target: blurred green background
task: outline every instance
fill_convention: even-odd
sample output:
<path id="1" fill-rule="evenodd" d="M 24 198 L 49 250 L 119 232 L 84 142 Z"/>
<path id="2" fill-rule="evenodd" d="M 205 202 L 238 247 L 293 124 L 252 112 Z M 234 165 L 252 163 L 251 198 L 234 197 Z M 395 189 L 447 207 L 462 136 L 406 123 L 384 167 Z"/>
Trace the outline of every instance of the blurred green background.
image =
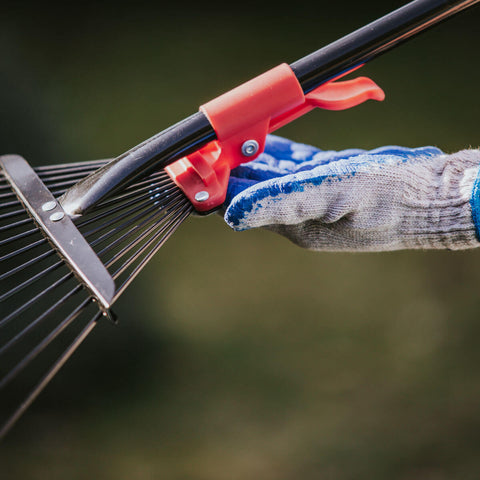
<path id="1" fill-rule="evenodd" d="M 378 254 L 329 254 L 306 252 L 267 231 L 233 233 L 219 216 L 189 219 L 166 245 L 115 307 L 121 319 L 117 328 L 105 322 L 85 343 L 0 447 L 0 478 L 5 479 L 264 479 L 478 479 L 480 472 L 480 299 L 480 252 L 397 252 Z M 0 153 L 20 153 L 35 165 L 113 157 L 196 110 L 199 104 L 283 61 L 291 62 L 404 3 L 375 0 L 358 1 L 284 3 L 196 3 L 66 3 L 59 9 L 44 3 L 4 2 L 0 8 Z M 480 10 L 475 8 L 369 64 L 362 73 L 373 77 L 388 93 L 385 103 L 372 102 L 345 112 L 314 112 L 281 130 L 279 134 L 329 149 L 397 144 L 409 146 L 436 145 L 449 152 L 478 144 L 479 82 L 480 70 L 477 58 Z"/>

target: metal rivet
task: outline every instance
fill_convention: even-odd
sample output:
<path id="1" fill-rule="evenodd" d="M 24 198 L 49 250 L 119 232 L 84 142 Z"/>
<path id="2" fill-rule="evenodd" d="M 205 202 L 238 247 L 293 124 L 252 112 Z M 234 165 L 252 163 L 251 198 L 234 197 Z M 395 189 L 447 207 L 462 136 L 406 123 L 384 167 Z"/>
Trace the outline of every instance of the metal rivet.
<path id="1" fill-rule="evenodd" d="M 242 145 L 241 150 L 243 155 L 248 157 L 252 156 L 256 154 L 259 148 L 259 145 L 257 141 L 253 140 L 248 140 Z"/>
<path id="2" fill-rule="evenodd" d="M 51 221 L 55 222 L 59 221 L 63 219 L 65 215 L 64 212 L 56 212 L 49 216 Z"/>
<path id="3" fill-rule="evenodd" d="M 42 210 L 46 212 L 49 211 L 53 210 L 56 206 L 57 205 L 55 201 L 48 201 L 42 205 Z"/>
<path id="4" fill-rule="evenodd" d="M 203 202 L 209 199 L 209 193 L 206 191 L 200 191 L 195 194 L 195 200 L 198 202 Z"/>

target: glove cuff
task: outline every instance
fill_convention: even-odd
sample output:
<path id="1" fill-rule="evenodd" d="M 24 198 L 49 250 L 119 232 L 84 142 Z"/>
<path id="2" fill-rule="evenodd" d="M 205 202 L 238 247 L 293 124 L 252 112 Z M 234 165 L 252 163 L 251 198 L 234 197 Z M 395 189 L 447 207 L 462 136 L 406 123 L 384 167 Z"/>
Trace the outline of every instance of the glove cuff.
<path id="1" fill-rule="evenodd" d="M 470 202 L 473 221 L 475 228 L 476 236 L 478 241 L 480 241 L 480 169 L 479 169 L 475 180 L 473 185 L 471 201 Z"/>

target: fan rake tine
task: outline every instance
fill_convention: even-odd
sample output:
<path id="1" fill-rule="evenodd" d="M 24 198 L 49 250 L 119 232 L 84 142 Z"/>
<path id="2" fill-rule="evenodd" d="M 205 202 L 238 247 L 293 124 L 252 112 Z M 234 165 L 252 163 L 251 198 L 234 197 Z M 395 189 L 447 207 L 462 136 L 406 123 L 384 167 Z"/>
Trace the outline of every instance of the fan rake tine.
<path id="1" fill-rule="evenodd" d="M 48 294 L 64 283 L 74 275 L 71 271 L 50 285 L 38 294 L 23 304 L 4 318 L 0 320 L 0 327 L 4 326 L 10 322 L 15 318 Z"/>
<path id="2" fill-rule="evenodd" d="M 56 253 L 53 249 L 52 249 L 27 261 L 20 265 L 1 275 L 0 276 L 0 280 L 3 280 L 35 264 Z"/>
<path id="3" fill-rule="evenodd" d="M 139 211 L 141 212 L 122 224 L 118 225 L 113 231 L 118 232 L 127 227 L 133 225 L 137 221 L 144 217 L 152 211 L 160 212 L 156 205 L 151 205 L 151 201 L 147 201 L 142 204 L 140 208 L 132 208 L 126 213 L 119 215 L 105 223 L 85 233 L 85 237 L 89 237 L 96 233 L 101 231 L 118 222 L 119 219 L 126 215 L 130 215 Z M 91 241 L 91 245 L 96 245 L 101 242 L 106 234 L 103 235 L 103 236 L 96 239 L 92 242 Z M 179 200 L 182 197 L 179 195 L 177 196 L 172 196 L 170 204 L 174 204 L 174 202 Z M 150 204 L 151 206 L 142 211 L 145 207 Z M 140 226 L 137 226 L 138 229 Z"/>
<path id="4" fill-rule="evenodd" d="M 0 429 L 0 441 L 28 408 L 68 360 L 97 324 L 98 321 L 102 315 L 99 311 L 89 322 L 75 339 L 59 358 L 56 361 L 40 381 L 28 395 L 22 403 L 17 409 L 9 418 L 5 424 Z"/>
<path id="5" fill-rule="evenodd" d="M 19 255 L 26 252 L 27 251 L 47 243 L 47 241 L 44 237 L 30 244 L 4 255 L 4 256 L 0 257 L 0 262 L 3 261 L 7 260 L 11 258 Z M 53 249 L 51 252 L 54 253 Z M 2 278 L 1 276 L 0 279 Z"/>
<path id="6" fill-rule="evenodd" d="M 147 182 L 142 182 L 134 186 L 138 188 L 133 191 L 126 189 L 124 193 L 113 198 L 105 201 L 99 205 L 98 209 L 108 207 L 108 206 L 116 203 L 120 200 L 124 200 L 132 197 L 136 194 L 144 192 L 149 192 L 152 198 L 156 195 L 155 190 L 163 186 L 167 185 L 172 184 L 171 180 L 169 179 L 163 179 L 159 182 L 152 185 L 151 181 Z M 171 191 L 175 188 L 161 190 L 167 192 Z"/>
<path id="7" fill-rule="evenodd" d="M 52 172 L 57 173 L 81 171 L 87 170 L 90 171 L 95 170 L 101 167 L 106 164 L 110 160 L 96 160 L 92 161 L 87 161 L 68 163 L 62 164 L 50 165 L 35 167 L 34 169 L 40 177 L 52 174 Z"/>
<path id="8" fill-rule="evenodd" d="M 112 302 L 116 301 L 130 284 L 136 276 L 143 268 L 152 257 L 163 245 L 179 226 L 188 216 L 191 212 L 193 208 L 190 204 L 186 205 L 176 221 L 172 224 L 170 226 L 166 233 L 134 270 L 133 270 L 128 277 L 117 290 L 117 291 Z M 139 249 L 136 254 L 123 264 L 121 268 L 114 273 L 113 277 L 116 279 L 137 259 L 141 256 L 147 248 L 149 246 L 163 234 L 168 224 L 163 228 L 150 240 L 148 244 Z"/>
<path id="9" fill-rule="evenodd" d="M 34 222 L 31 218 L 26 218 L 24 219 L 23 219 L 8 225 L 0 227 L 0 231 L 2 232 L 14 229 L 24 225 L 31 224 Z"/>
<path id="10" fill-rule="evenodd" d="M 59 261 L 51 265 L 45 269 L 31 277 L 26 280 L 0 296 L 0 302 L 5 300 L 11 296 L 17 293 L 36 282 L 63 265 L 63 261 Z"/>
<path id="11" fill-rule="evenodd" d="M 2 208 L 12 207 L 16 206 L 21 205 L 21 202 L 18 200 L 15 200 L 7 202 L 2 202 L 1 205 Z"/>
<path id="12" fill-rule="evenodd" d="M 140 235 L 136 233 L 134 241 L 130 243 L 108 261 L 104 263 L 108 267 L 114 263 L 124 254 L 145 238 L 166 218 L 172 213 L 156 209 L 154 205 L 150 210 L 155 209 L 157 211 L 138 225 L 136 229 L 136 232 L 156 220 L 149 228 Z M 98 255 L 101 256 L 110 251 L 117 246 L 121 244 L 122 241 L 131 236 L 132 231 L 127 230 L 124 234 L 99 252 Z M 176 208 L 183 205 L 184 198 L 181 197 L 176 200 L 172 200 L 170 208 Z M 118 230 L 120 231 L 128 226 L 128 223 L 127 224 Z"/>
<path id="13" fill-rule="evenodd" d="M 89 296 L 64 319 L 40 342 L 0 380 L 0 390 L 3 388 L 39 354 L 63 331 L 76 319 L 92 300 Z M 61 306 L 70 298 L 81 290 L 81 286 L 77 286 L 65 295 L 50 307 L 14 337 L 10 340 L 0 349 L 0 353 L 4 353 L 27 333 L 32 329 L 31 325 L 35 326 L 50 315 Z"/>
<path id="14" fill-rule="evenodd" d="M 47 175 L 45 174 L 40 174 L 39 176 L 45 184 L 49 184 L 53 182 L 61 182 L 66 181 L 64 182 L 74 181 L 83 178 L 87 175 L 96 170 L 94 167 L 93 169 L 83 170 L 59 171 L 52 172 Z"/>
<path id="15" fill-rule="evenodd" d="M 77 222 L 77 227 L 82 228 L 92 223 L 94 223 L 104 218 L 108 218 L 115 213 L 122 213 L 105 224 L 110 224 L 123 216 L 131 214 L 136 212 L 147 206 L 153 204 L 149 194 L 142 197 L 131 200 L 128 202 L 103 212 L 99 212 L 94 216 L 78 223 Z M 134 206 L 129 210 L 125 211 L 127 208 Z M 137 203 L 141 200 L 145 200 L 141 203 Z M 90 232 L 87 234 L 90 235 Z"/>
<path id="16" fill-rule="evenodd" d="M 21 215 L 25 215 L 25 210 L 23 209 L 18 209 L 20 210 L 11 211 L 6 213 L 0 214 L 0 220 L 10 218 Z M 3 207 L 6 205 L 2 204 L 1 207 Z"/>
<path id="17" fill-rule="evenodd" d="M 26 213 L 11 186 L 0 176 L 1 230 L 15 233 L 9 238 L 0 240 L 0 248 L 6 246 L 15 250 L 0 255 L 0 262 L 12 261 L 18 255 L 28 254 L 22 264 L 8 265 L 9 270 L 0 273 L 0 280 L 12 279 L 13 283 L 0 295 L 0 302 L 32 287 L 38 290 L 24 304 L 13 306 L 14 310 L 0 320 L 0 329 L 7 328 L 0 344 L 0 356 L 6 360 L 16 356 L 15 361 L 0 380 L 0 390 L 9 385 L 44 352 L 51 351 L 57 342 L 57 337 L 63 337 L 82 323 L 82 330 L 68 347 L 51 363 L 46 372 L 0 429 L 0 440 L 4 436 L 32 403 L 93 329 L 101 317 L 109 313 L 102 310 L 89 316 L 89 310 L 95 300 L 92 295 L 80 300 L 80 293 L 86 291 L 80 283 L 68 288 L 67 282 L 74 280 L 74 271 L 56 272 L 66 261 L 50 259 L 57 254 L 56 248 L 49 248 L 49 239 L 34 237 L 43 231 L 36 227 L 37 217 L 35 211 L 32 215 L 35 219 L 20 217 Z M 110 279 L 122 278 L 121 287 L 112 294 L 106 308 L 119 297 L 151 258 L 188 215 L 193 208 L 187 199 L 164 171 L 158 171 L 126 188 L 120 193 L 100 203 L 93 212 L 88 213 L 75 222 L 76 226 L 90 245 L 100 251 L 95 255 L 102 259 L 104 268 L 117 269 Z M 35 172 L 51 195 L 57 196 L 80 179 L 104 165 L 106 161 L 36 168 Z M 60 287 L 62 292 L 46 306 L 45 301 Z M 55 314 L 66 313 L 64 317 L 55 323 Z M 36 265 L 35 272 L 29 276 L 24 273 Z M 46 283 L 52 273 L 54 278 L 53 283 Z M 23 353 L 15 349 L 24 344 Z M 73 302 L 72 309 L 68 310 L 68 302 Z"/>
<path id="18" fill-rule="evenodd" d="M 18 234 L 8 238 L 9 239 L 1 240 L 0 242 L 0 246 L 3 246 L 17 241 L 21 239 L 25 238 L 41 231 L 36 227 L 34 228 L 29 230 Z"/>

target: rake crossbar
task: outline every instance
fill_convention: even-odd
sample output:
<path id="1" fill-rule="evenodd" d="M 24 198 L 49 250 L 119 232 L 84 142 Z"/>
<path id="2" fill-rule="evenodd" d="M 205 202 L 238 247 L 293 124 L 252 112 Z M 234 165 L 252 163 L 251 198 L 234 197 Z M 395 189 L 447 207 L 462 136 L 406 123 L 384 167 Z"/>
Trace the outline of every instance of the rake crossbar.
<path id="1" fill-rule="evenodd" d="M 103 310 L 109 310 L 115 291 L 115 284 L 110 274 L 71 220 L 63 211 L 56 200 L 27 162 L 21 157 L 14 155 L 0 157 L 0 164 L 5 176 L 31 216 L 41 228 L 44 234 L 76 275 L 98 301 Z"/>

